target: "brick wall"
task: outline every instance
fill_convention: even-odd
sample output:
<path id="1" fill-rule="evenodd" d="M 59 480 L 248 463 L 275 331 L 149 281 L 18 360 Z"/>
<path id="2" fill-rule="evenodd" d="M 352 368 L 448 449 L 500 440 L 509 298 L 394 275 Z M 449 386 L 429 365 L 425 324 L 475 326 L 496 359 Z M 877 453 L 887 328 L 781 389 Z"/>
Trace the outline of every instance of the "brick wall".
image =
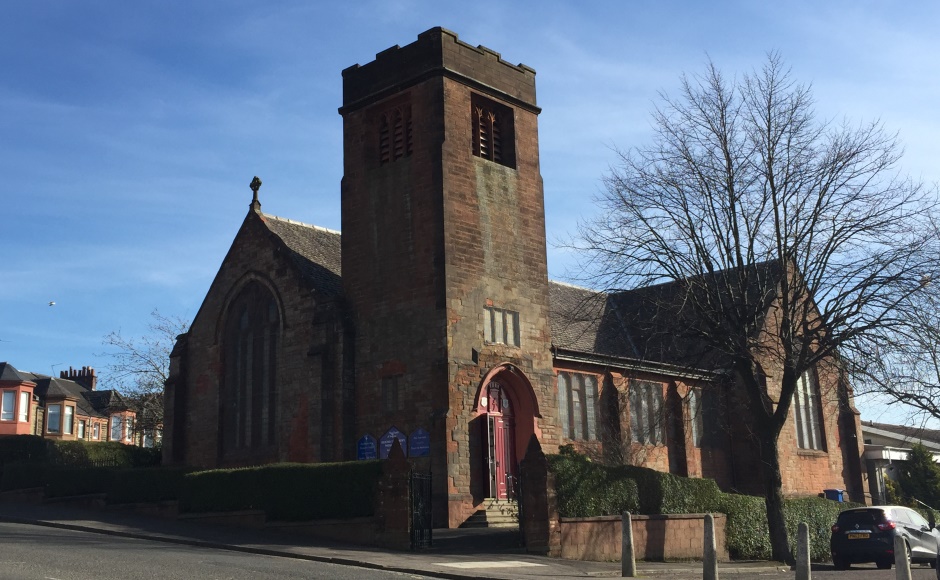
<path id="1" fill-rule="evenodd" d="M 690 425 L 692 418 L 686 402 L 689 388 L 703 385 L 669 376 L 638 372 L 630 373 L 587 365 L 564 364 L 555 370 L 595 374 L 598 378 L 598 441 L 563 440 L 581 452 L 600 460 L 625 463 L 677 474 L 714 479 L 722 489 L 763 496 L 762 466 L 742 391 L 730 388 L 726 401 L 730 432 L 699 447 L 692 441 Z M 843 401 L 840 407 L 840 375 L 830 362 L 823 361 L 816 370 L 820 390 L 821 414 L 825 439 L 824 450 L 799 449 L 793 410 L 780 435 L 779 452 L 784 494 L 788 496 L 817 495 L 825 489 L 847 489 L 855 501 L 866 502 L 864 476 L 860 469 L 860 427 L 857 413 L 842 390 Z M 663 385 L 664 408 L 668 407 L 663 427 L 666 441 L 658 445 L 647 445 L 631 442 L 630 433 L 629 383 L 631 379 L 657 382 Z M 766 367 L 768 388 L 773 398 L 779 397 L 779 370 L 769 361 Z M 682 415 L 677 424 L 670 425 L 669 414 Z M 617 394 L 610 394 L 604 389 L 615 389 Z M 557 397 L 557 385 L 552 395 Z"/>

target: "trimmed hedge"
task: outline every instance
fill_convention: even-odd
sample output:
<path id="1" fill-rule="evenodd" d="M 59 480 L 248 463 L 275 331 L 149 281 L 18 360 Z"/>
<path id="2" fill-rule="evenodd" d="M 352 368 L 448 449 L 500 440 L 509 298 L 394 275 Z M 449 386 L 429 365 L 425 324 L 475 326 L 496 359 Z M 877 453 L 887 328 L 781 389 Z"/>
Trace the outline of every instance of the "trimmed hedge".
<path id="1" fill-rule="evenodd" d="M 644 514 L 670 514 L 703 513 L 719 511 L 723 494 L 712 479 L 687 478 L 640 467 L 626 465 L 610 466 L 593 462 L 584 455 L 578 453 L 569 445 L 560 447 L 559 454 L 547 456 L 549 468 L 555 475 L 559 514 L 564 517 L 584 517 L 600 515 L 617 515 L 625 511 Z"/>
<path id="2" fill-rule="evenodd" d="M 46 497 L 62 497 L 106 492 L 114 470 L 109 468 L 77 467 L 68 467 L 54 466 L 47 463 L 27 462 L 20 462 L 6 465 L 0 478 L 0 490 L 5 491 L 43 487 Z"/>
<path id="3" fill-rule="evenodd" d="M 111 481 L 114 470 L 110 468 L 88 467 L 50 467 L 45 470 L 45 498 L 51 498 L 76 496 L 101 493 L 106 493 Z"/>
<path id="4" fill-rule="evenodd" d="M 560 454 L 547 456 L 549 468 L 555 475 L 558 511 L 562 517 L 582 517 L 619 514 L 625 511 L 636 513 L 640 502 L 636 481 L 626 478 L 614 468 L 593 462 L 585 456 L 574 452 L 569 446 L 562 446 Z"/>
<path id="5" fill-rule="evenodd" d="M 732 559 L 770 559 L 771 549 L 764 497 L 732 494 L 724 494 L 720 511 L 727 514 L 726 541 Z M 795 555 L 798 527 L 800 522 L 804 522 L 809 526 L 810 556 L 813 561 L 827 561 L 831 558 L 829 544 L 831 529 L 841 511 L 862 505 L 848 502 L 839 502 L 817 497 L 784 499 L 784 515 L 791 549 Z"/>
<path id="6" fill-rule="evenodd" d="M 840 512 L 846 509 L 857 507 L 863 507 L 862 504 L 847 502 L 838 502 L 819 497 L 790 498 L 784 501 L 784 514 L 791 546 L 791 550 L 795 556 L 798 529 L 799 523 L 804 522 L 809 526 L 810 556 L 813 561 L 827 561 L 831 559 L 830 547 L 831 527 L 836 521 Z"/>
<path id="7" fill-rule="evenodd" d="M 43 462 L 50 456 L 54 442 L 35 435 L 5 435 L 0 437 L 0 465 L 5 465 L 10 463 L 26 461 Z"/>
<path id="8" fill-rule="evenodd" d="M 119 468 L 142 467 L 151 467 L 159 465 L 161 461 L 161 453 L 160 449 L 145 448 L 129 445 L 118 442 L 56 441 L 52 455 L 52 460 L 56 465 L 79 467 L 110 467 Z"/>
<path id="9" fill-rule="evenodd" d="M 315 519 L 373 516 L 375 487 L 381 472 L 381 463 L 377 461 L 321 464 L 278 464 L 249 468 L 195 472 L 184 468 L 121 469 L 108 467 L 70 467 L 31 462 L 12 463 L 6 466 L 0 479 L 0 491 L 42 487 L 49 498 L 104 493 L 108 504 L 155 502 L 179 499 L 181 511 L 196 512 L 262 509 L 271 521 L 303 521 Z"/>
<path id="10" fill-rule="evenodd" d="M 30 461 L 21 461 L 6 464 L 3 468 L 2 475 L 0 478 L 0 491 L 7 491 L 43 487 L 45 484 L 46 478 L 45 473 L 48 467 L 45 463 Z"/>
<path id="11" fill-rule="evenodd" d="M 635 480 L 640 491 L 640 513 L 649 515 L 656 514 L 673 514 L 706 513 L 719 511 L 723 494 L 713 479 L 693 478 L 683 477 L 646 468 L 633 466 L 621 466 L 616 469 L 625 476 Z"/>
<path id="12" fill-rule="evenodd" d="M 583 517 L 618 514 L 624 511 L 639 514 L 723 513 L 727 515 L 726 536 L 727 546 L 732 559 L 770 559 L 771 551 L 764 497 L 722 493 L 712 479 L 687 478 L 636 466 L 608 466 L 595 463 L 569 446 L 561 446 L 559 454 L 547 456 L 549 467 L 555 476 L 559 515 L 563 517 Z M 784 514 L 791 547 L 795 554 L 798 524 L 805 521 L 809 528 L 811 558 L 815 561 L 829 561 L 829 547 L 830 529 L 841 511 L 861 504 L 836 502 L 818 497 L 784 499 Z"/>
<path id="13" fill-rule="evenodd" d="M 317 519 L 373 516 L 375 488 L 383 467 L 379 461 L 359 461 L 342 463 L 308 464 L 286 463 L 256 467 L 195 472 L 185 475 L 180 501 L 180 511 L 185 512 L 220 512 L 253 509 L 263 510 L 270 521 L 303 521 Z"/>
<path id="14" fill-rule="evenodd" d="M 112 504 L 139 503 L 151 503 L 178 499 L 182 493 L 185 475 L 192 472 L 192 468 L 166 467 L 155 467 L 136 469 L 122 469 L 113 471 L 107 490 L 107 503 Z"/>
<path id="15" fill-rule="evenodd" d="M 9 435 L 0 437 L 0 466 L 25 461 L 75 467 L 85 466 L 112 467 L 147 467 L 160 465 L 162 456 L 160 449 L 138 447 L 117 442 L 92 442 L 79 440 L 69 441 L 50 440 L 34 435 Z"/>

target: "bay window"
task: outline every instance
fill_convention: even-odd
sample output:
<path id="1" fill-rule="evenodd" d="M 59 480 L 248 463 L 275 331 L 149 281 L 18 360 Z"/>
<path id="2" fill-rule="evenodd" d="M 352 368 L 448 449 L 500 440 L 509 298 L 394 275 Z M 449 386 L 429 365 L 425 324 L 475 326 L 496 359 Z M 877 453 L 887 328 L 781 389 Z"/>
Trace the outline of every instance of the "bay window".
<path id="1" fill-rule="evenodd" d="M 0 420 L 7 421 L 13 421 L 15 416 L 15 401 L 16 391 L 2 391 L 2 402 L 0 402 Z"/>
<path id="2" fill-rule="evenodd" d="M 62 404 L 52 404 L 47 406 L 47 417 L 46 422 L 47 428 L 47 432 L 51 434 L 58 434 L 61 430 L 61 422 Z"/>

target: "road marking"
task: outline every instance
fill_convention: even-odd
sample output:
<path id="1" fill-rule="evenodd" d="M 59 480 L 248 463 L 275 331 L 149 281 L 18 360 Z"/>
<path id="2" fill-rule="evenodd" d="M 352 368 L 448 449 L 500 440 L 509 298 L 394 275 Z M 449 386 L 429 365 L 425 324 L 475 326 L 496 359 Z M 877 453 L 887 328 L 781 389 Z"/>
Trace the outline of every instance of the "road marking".
<path id="1" fill-rule="evenodd" d="M 437 563 L 437 565 L 448 567 L 465 569 L 482 568 L 499 568 L 522 567 L 533 567 L 546 566 L 548 565 L 521 561 L 476 561 L 474 562 L 442 563 Z"/>

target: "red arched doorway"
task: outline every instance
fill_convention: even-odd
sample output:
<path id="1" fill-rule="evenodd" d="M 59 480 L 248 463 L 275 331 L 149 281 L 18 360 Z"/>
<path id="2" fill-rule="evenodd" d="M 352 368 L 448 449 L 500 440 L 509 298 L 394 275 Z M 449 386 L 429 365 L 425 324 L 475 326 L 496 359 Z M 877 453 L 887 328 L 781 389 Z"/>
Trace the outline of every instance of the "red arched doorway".
<path id="1" fill-rule="evenodd" d="M 538 415 L 537 402 L 529 381 L 518 369 L 511 365 L 503 365 L 492 370 L 483 381 L 477 399 L 477 412 L 480 419 L 480 455 L 476 458 L 486 477 L 485 496 L 500 499 L 514 498 L 517 489 L 518 465 L 523 456 L 530 437 L 536 432 L 535 419 Z"/>

